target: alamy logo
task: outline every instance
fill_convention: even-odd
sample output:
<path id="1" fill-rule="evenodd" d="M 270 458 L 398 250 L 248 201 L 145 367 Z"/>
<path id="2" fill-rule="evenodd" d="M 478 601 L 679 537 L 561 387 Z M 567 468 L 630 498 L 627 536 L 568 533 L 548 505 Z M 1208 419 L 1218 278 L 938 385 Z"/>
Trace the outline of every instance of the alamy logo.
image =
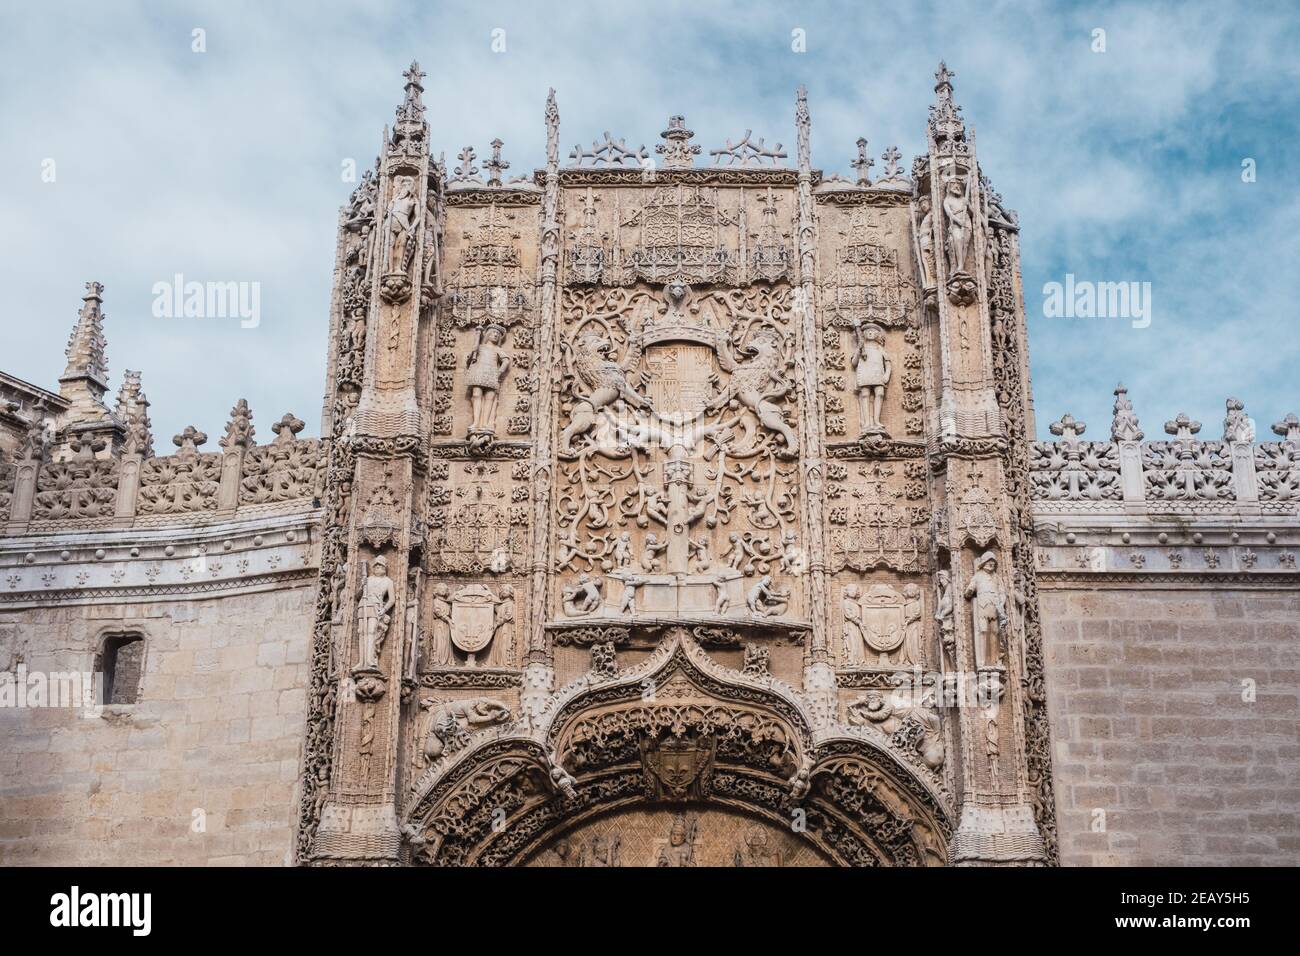
<path id="1" fill-rule="evenodd" d="M 1151 323 L 1152 299 L 1151 282 L 1095 282 L 1087 280 L 1076 280 L 1072 273 L 1067 273 L 1064 282 L 1048 282 L 1043 287 L 1043 315 L 1048 318 L 1131 318 L 1133 328 L 1147 328 Z"/>
<path id="2" fill-rule="evenodd" d="M 238 318 L 242 328 L 256 328 L 260 323 L 260 283 L 243 281 L 185 281 L 183 274 L 175 274 L 171 281 L 158 281 L 150 288 L 153 295 L 152 314 L 157 318 Z"/>
<path id="3" fill-rule="evenodd" d="M 56 893 L 51 898 L 50 924 L 55 927 L 131 927 L 135 936 L 149 936 L 151 929 L 151 893 L 81 893 L 78 886 L 74 885 L 69 893 Z"/>

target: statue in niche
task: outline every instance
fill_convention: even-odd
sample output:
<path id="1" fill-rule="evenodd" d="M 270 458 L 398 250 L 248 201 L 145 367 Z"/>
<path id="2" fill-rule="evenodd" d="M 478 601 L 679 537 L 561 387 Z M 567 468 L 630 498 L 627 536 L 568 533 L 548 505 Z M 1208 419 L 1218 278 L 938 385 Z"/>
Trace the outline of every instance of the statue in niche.
<path id="1" fill-rule="evenodd" d="M 774 402 L 789 392 L 793 386 L 786 378 L 781 352 L 779 334 L 771 329 L 762 329 L 751 338 L 749 345 L 739 350 L 748 357 L 738 362 L 732 354 L 729 341 L 719 341 L 715 347 L 720 367 L 730 373 L 730 379 L 719 395 L 704 408 L 706 412 L 713 413 L 733 402 L 748 409 L 757 417 L 762 426 L 780 435 L 785 443 L 781 453 L 791 457 L 797 454 L 799 446 L 797 436 L 784 419 L 780 409 Z"/>
<path id="2" fill-rule="evenodd" d="M 667 843 L 660 850 L 655 864 L 659 867 L 694 867 L 694 852 L 698 828 L 698 820 L 693 816 L 679 813 L 674 815 Z"/>
<path id="3" fill-rule="evenodd" d="M 905 635 L 900 662 L 905 664 L 918 665 L 922 664 L 923 600 L 922 591 L 916 583 L 907 583 L 902 590 L 904 600 L 903 611 Z"/>
<path id="4" fill-rule="evenodd" d="M 389 234 L 388 269 L 390 273 L 405 272 L 407 268 L 407 254 L 414 236 L 417 202 L 414 196 L 414 180 L 408 177 L 401 177 L 396 182 L 393 196 L 388 207 L 388 230 Z"/>
<path id="5" fill-rule="evenodd" d="M 449 586 L 440 582 L 434 586 L 432 602 L 432 615 L 433 619 L 432 636 L 433 651 L 432 656 L 433 665 L 439 667 L 453 666 L 456 662 L 452 651 L 451 634 L 451 615 L 452 609 Z"/>
<path id="6" fill-rule="evenodd" d="M 615 568 L 627 568 L 631 566 L 633 559 L 631 539 L 630 533 L 625 531 L 620 534 L 615 542 L 612 553 L 612 563 Z"/>
<path id="7" fill-rule="evenodd" d="M 406 630 L 403 652 L 403 676 L 405 680 L 414 680 L 417 672 L 420 642 L 419 607 L 420 581 L 420 569 L 412 568 L 408 573 L 408 582 L 405 620 Z"/>
<path id="8" fill-rule="evenodd" d="M 566 615 L 572 617 L 582 616 L 594 613 L 600 606 L 602 601 L 601 588 L 603 582 L 597 578 L 582 574 L 575 586 L 563 588 L 563 610 Z"/>
<path id="9" fill-rule="evenodd" d="M 659 542 L 655 533 L 651 532 L 646 535 L 640 564 L 643 570 L 650 573 L 659 572 L 662 563 L 658 560 L 658 555 L 668 548 L 668 541 Z"/>
<path id="10" fill-rule="evenodd" d="M 640 361 L 642 350 L 640 319 L 634 319 L 629 334 L 629 344 L 622 362 L 613 359 L 613 346 L 602 334 L 590 328 L 583 331 L 572 346 L 566 347 L 576 383 L 586 394 L 579 394 L 571 412 L 570 422 L 560 435 L 558 455 L 571 459 L 577 454 L 572 445 L 573 439 L 593 429 L 602 410 L 620 401 L 635 410 L 649 408 L 650 402 L 636 393 L 628 383 L 627 375 Z"/>
<path id="11" fill-rule="evenodd" d="M 976 564 L 977 569 L 965 591 L 965 597 L 972 601 L 973 623 L 977 668 L 996 667 L 1001 663 L 1001 650 L 1008 622 L 1005 592 L 997 575 L 998 558 L 993 551 L 988 551 L 980 556 Z"/>
<path id="12" fill-rule="evenodd" d="M 953 176 L 944 181 L 943 209 L 947 225 L 947 252 L 950 269 L 953 276 L 966 274 L 967 257 L 973 229 L 967 186 L 963 179 Z"/>
<path id="13" fill-rule="evenodd" d="M 470 433 L 495 434 L 499 391 L 502 383 L 511 365 L 511 359 L 501 345 L 505 335 L 505 328 L 494 323 L 484 327 L 480 334 L 478 343 L 467 358 L 466 384 L 469 390 L 471 405 Z"/>
<path id="14" fill-rule="evenodd" d="M 939 626 L 940 640 L 944 655 L 950 670 L 956 667 L 956 659 L 954 605 L 951 589 L 950 573 L 946 570 L 940 570 L 935 577 L 939 593 L 934 617 Z"/>
<path id="15" fill-rule="evenodd" d="M 391 615 L 395 602 L 395 591 L 393 582 L 387 575 L 387 560 L 380 554 L 372 563 L 365 581 L 358 604 L 359 659 L 357 670 L 377 670 L 382 646 L 391 622 Z"/>
<path id="16" fill-rule="evenodd" d="M 931 202 L 930 197 L 921 197 L 918 203 L 918 208 L 921 214 L 920 224 L 917 228 L 918 236 L 918 243 L 923 273 L 923 286 L 928 289 L 935 285 L 935 270 L 933 227 L 933 220 Z"/>
<path id="17" fill-rule="evenodd" d="M 746 603 L 749 610 L 753 615 L 760 617 L 780 616 L 786 611 L 790 596 L 790 591 L 777 589 L 774 585 L 772 575 L 763 575 L 747 594 Z"/>
<path id="18" fill-rule="evenodd" d="M 887 385 L 892 375 L 892 361 L 884 346 L 885 334 L 881 327 L 873 323 L 863 327 L 858 319 L 853 319 L 856 348 L 853 359 L 859 408 L 860 435 L 886 434 L 880 419 Z"/>
<path id="19" fill-rule="evenodd" d="M 859 602 L 860 592 L 857 585 L 852 583 L 845 586 L 842 593 L 842 610 L 844 621 L 843 640 L 847 659 L 850 664 L 862 664 L 862 650 L 865 640 L 861 607 Z"/>
<path id="20" fill-rule="evenodd" d="M 337 565 L 333 579 L 333 620 L 338 621 L 342 619 L 344 594 L 346 587 L 349 567 L 348 562 L 345 558 Z"/>

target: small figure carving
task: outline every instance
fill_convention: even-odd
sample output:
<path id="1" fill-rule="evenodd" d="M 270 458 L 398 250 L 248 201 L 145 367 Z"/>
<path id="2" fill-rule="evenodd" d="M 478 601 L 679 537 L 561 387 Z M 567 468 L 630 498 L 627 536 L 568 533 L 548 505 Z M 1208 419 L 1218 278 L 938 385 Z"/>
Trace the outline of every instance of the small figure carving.
<path id="1" fill-rule="evenodd" d="M 1005 640 L 1005 632 L 1008 622 L 1005 593 L 996 574 L 998 559 L 995 553 L 989 550 L 978 558 L 977 568 L 965 592 L 965 597 L 972 602 L 977 667 L 993 667 L 999 665 L 1001 658 L 1001 646 Z"/>
<path id="2" fill-rule="evenodd" d="M 786 531 L 782 537 L 782 550 L 778 565 L 780 570 L 785 573 L 795 575 L 802 574 L 806 568 L 805 554 L 797 545 L 797 538 L 794 531 Z"/>
<path id="3" fill-rule="evenodd" d="M 940 628 L 940 641 L 949 670 L 955 669 L 956 663 L 954 605 L 951 590 L 950 573 L 946 570 L 940 570 L 935 577 L 939 593 L 934 617 Z"/>
<path id="4" fill-rule="evenodd" d="M 489 666 L 507 666 L 509 653 L 514 641 L 515 601 L 514 589 L 508 584 L 501 587 L 494 611 L 493 638 L 488 661 Z M 504 637 L 499 636 L 504 632 Z"/>
<path id="5" fill-rule="evenodd" d="M 512 719 L 506 704 L 492 698 L 479 697 L 462 700 L 448 701 L 436 706 L 423 749 L 426 758 L 432 761 L 461 749 L 466 745 L 472 732 L 491 726 L 509 723 Z"/>
<path id="6" fill-rule="evenodd" d="M 892 359 L 884 347 L 885 332 L 879 325 L 869 324 L 864 328 L 856 318 L 853 323 L 856 346 L 853 361 L 856 377 L 856 389 L 859 407 L 860 433 L 864 435 L 885 433 L 881 420 L 881 414 L 887 385 L 892 375 Z"/>
<path id="7" fill-rule="evenodd" d="M 730 606 L 730 597 L 727 588 L 727 577 L 721 573 L 712 578 L 715 590 L 715 603 L 714 607 L 715 613 L 720 616 L 726 614 Z"/>
<path id="8" fill-rule="evenodd" d="M 621 838 L 617 835 L 607 840 L 604 836 L 598 835 L 592 839 L 590 846 L 590 861 L 584 865 L 595 867 L 620 867 Z"/>
<path id="9" fill-rule="evenodd" d="M 691 556 L 690 569 L 692 573 L 702 574 L 708 572 L 712 566 L 712 558 L 710 553 L 709 542 L 707 538 L 697 540 L 689 540 L 688 546 Z"/>
<path id="10" fill-rule="evenodd" d="M 694 867 L 694 851 L 698 826 L 698 820 L 693 816 L 679 813 L 674 815 L 667 844 L 660 849 L 657 860 L 657 867 Z"/>
<path id="11" fill-rule="evenodd" d="M 391 620 L 391 612 L 395 603 L 395 592 L 393 582 L 387 575 L 387 560 L 381 555 L 374 559 L 364 585 L 358 605 L 359 658 L 358 670 L 377 670 L 379 665 L 379 657 Z"/>
<path id="12" fill-rule="evenodd" d="M 954 276 L 966 273 L 966 261 L 972 230 L 972 225 L 966 185 L 961 179 L 954 176 L 945 182 L 942 205 L 947 225 L 947 251 L 951 272 Z"/>
<path id="13" fill-rule="evenodd" d="M 622 599 L 617 614 L 635 614 L 636 597 L 637 589 L 643 582 L 642 578 L 634 577 L 629 577 L 624 580 L 624 590 Z"/>
<path id="14" fill-rule="evenodd" d="M 738 867 L 780 867 L 784 864 L 780 849 L 769 849 L 769 835 L 765 828 L 756 826 L 750 828 L 745 834 L 743 844 L 735 849 L 733 855 L 733 866 Z"/>
<path id="15" fill-rule="evenodd" d="M 865 640 L 861 608 L 859 601 L 860 592 L 857 585 L 850 583 L 844 587 L 842 595 L 842 612 L 845 620 L 843 638 L 847 658 L 849 664 L 859 664 L 863 662 L 863 647 Z"/>
<path id="16" fill-rule="evenodd" d="M 661 563 L 656 556 L 668 548 L 668 541 L 659 542 L 656 535 L 652 532 L 646 535 L 641 561 L 641 566 L 644 571 L 652 573 L 660 571 Z"/>
<path id="17" fill-rule="evenodd" d="M 467 358 L 466 384 L 469 389 L 471 404 L 471 417 L 470 432 L 494 433 L 496 429 L 498 398 L 501 385 L 511 365 L 511 359 L 500 345 L 504 341 L 505 329 L 494 323 L 486 326 L 481 332 L 478 343 Z"/>
<path id="18" fill-rule="evenodd" d="M 432 643 L 433 647 L 433 665 L 438 666 L 451 666 L 455 664 L 451 638 L 451 613 L 450 590 L 446 584 L 439 583 L 434 586 L 432 605 L 433 627 Z"/>
<path id="19" fill-rule="evenodd" d="M 601 589 L 603 580 L 584 574 L 579 577 L 577 584 L 563 589 L 563 608 L 566 615 L 572 617 L 588 615 L 595 612 L 600 606 L 602 601 Z"/>
<path id="20" fill-rule="evenodd" d="M 927 289 L 933 288 L 935 284 L 935 269 L 932 210 L 930 197 L 922 197 L 917 204 L 921 215 L 920 225 L 917 227 L 919 248 L 923 271 L 923 286 Z"/>
<path id="21" fill-rule="evenodd" d="M 633 557 L 630 533 L 625 531 L 620 534 L 615 542 L 612 553 L 613 567 L 618 568 L 626 568 L 631 566 Z"/>
<path id="22" fill-rule="evenodd" d="M 394 193 L 389 205 L 388 214 L 389 247 L 388 264 L 388 272 L 405 272 L 407 268 L 406 260 L 415 231 L 415 217 L 417 202 L 413 194 L 414 182 L 410 177 L 402 177 L 397 180 Z"/>
<path id="23" fill-rule="evenodd" d="M 922 661 L 922 636 L 923 599 L 920 587 L 914 583 L 907 583 L 902 591 L 905 601 L 903 606 L 904 616 L 904 629 L 905 635 L 900 662 L 911 665 L 920 665 Z"/>
<path id="24" fill-rule="evenodd" d="M 784 613 L 787 607 L 790 595 L 789 591 L 784 591 L 774 587 L 771 575 L 763 575 L 747 594 L 746 601 L 747 606 L 751 613 L 758 617 L 778 616 Z"/>

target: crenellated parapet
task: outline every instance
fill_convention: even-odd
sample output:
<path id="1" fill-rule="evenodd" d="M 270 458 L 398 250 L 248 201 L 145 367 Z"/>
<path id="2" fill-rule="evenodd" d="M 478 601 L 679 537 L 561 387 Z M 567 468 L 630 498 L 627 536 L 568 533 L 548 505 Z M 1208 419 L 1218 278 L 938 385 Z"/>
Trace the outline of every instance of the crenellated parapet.
<path id="1" fill-rule="evenodd" d="M 1039 575 L 1066 585 L 1111 580 L 1123 583 L 1177 585 L 1231 581 L 1249 586 L 1294 585 L 1300 528 L 1300 419 L 1291 413 L 1270 427 L 1279 440 L 1261 441 L 1240 399 L 1227 398 L 1221 438 L 1204 437 L 1204 425 L 1182 412 L 1163 424 L 1164 439 L 1146 440 L 1125 386 L 1117 387 L 1110 441 L 1084 441 L 1085 426 L 1067 414 L 1049 427 L 1056 440 L 1030 443 Z"/>

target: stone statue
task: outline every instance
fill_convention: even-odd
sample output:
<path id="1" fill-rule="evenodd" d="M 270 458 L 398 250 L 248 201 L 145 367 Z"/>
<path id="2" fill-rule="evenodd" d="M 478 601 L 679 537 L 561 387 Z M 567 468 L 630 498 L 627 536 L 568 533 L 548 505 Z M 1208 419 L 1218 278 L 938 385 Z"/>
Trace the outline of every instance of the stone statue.
<path id="1" fill-rule="evenodd" d="M 391 612 L 395 603 L 395 592 L 393 582 L 387 575 L 387 560 L 381 555 L 374 559 L 364 584 L 358 606 L 359 661 L 358 670 L 377 670 L 379 665 L 379 657 L 391 620 Z"/>
<path id="2" fill-rule="evenodd" d="M 921 214 L 920 224 L 917 228 L 918 234 L 918 243 L 923 271 L 923 286 L 930 289 L 936 284 L 935 271 L 933 229 L 933 220 L 931 202 L 930 197 L 921 197 L 918 203 L 918 208 Z"/>
<path id="3" fill-rule="evenodd" d="M 775 588 L 771 575 L 763 575 L 747 594 L 746 601 L 747 606 L 751 613 L 758 617 L 778 616 L 784 613 L 787 607 L 790 595 L 789 591 L 785 591 Z"/>
<path id="4" fill-rule="evenodd" d="M 453 666 L 456 662 L 452 648 L 451 635 L 451 607 L 449 586 L 439 583 L 434 586 L 432 605 L 432 652 L 433 664 L 440 667 Z"/>
<path id="5" fill-rule="evenodd" d="M 780 867 L 784 864 L 780 849 L 769 849 L 769 833 L 764 827 L 756 826 L 748 829 L 744 836 L 743 844 L 737 846 L 733 853 L 733 866 L 738 867 Z"/>
<path id="6" fill-rule="evenodd" d="M 695 818 L 680 813 L 674 815 L 667 844 L 660 849 L 657 861 L 657 867 L 694 867 L 694 851 L 698 824 Z"/>
<path id="7" fill-rule="evenodd" d="M 471 405 L 471 422 L 469 428 L 471 432 L 495 433 L 496 427 L 497 409 L 500 386 L 511 365 L 511 359 L 501 346 L 506 330 L 498 324 L 489 324 L 481 332 L 478 344 L 470 353 L 467 359 L 466 383 L 469 390 Z"/>
<path id="8" fill-rule="evenodd" d="M 702 574 L 708 572 L 712 565 L 712 558 L 710 552 L 708 537 L 689 541 L 689 548 L 692 554 L 690 569 L 692 573 Z"/>
<path id="9" fill-rule="evenodd" d="M 843 640 L 848 663 L 861 664 L 863 659 L 864 634 L 861 607 L 859 603 L 860 592 L 857 585 L 851 583 L 844 587 L 842 595 L 842 611 L 845 622 Z"/>
<path id="10" fill-rule="evenodd" d="M 1008 622 L 1005 593 L 996 573 L 998 558 L 991 550 L 981 555 L 977 562 L 977 568 L 965 592 L 965 597 L 972 602 L 976 660 L 977 667 L 993 667 L 999 665 L 1001 658 L 1001 647 Z"/>
<path id="11" fill-rule="evenodd" d="M 904 630 L 905 636 L 902 648 L 900 663 L 919 666 L 922 662 L 923 600 L 921 588 L 916 583 L 907 583 L 902 590 L 905 601 L 903 606 L 904 616 Z"/>
<path id="12" fill-rule="evenodd" d="M 571 617 L 587 615 L 595 612 L 600 606 L 602 601 L 601 588 L 603 581 L 599 578 L 593 578 L 588 575 L 584 574 L 579 577 L 577 585 L 563 588 L 563 608 L 566 615 Z"/>
<path id="13" fill-rule="evenodd" d="M 494 609 L 493 638 L 488 660 L 488 666 L 507 666 L 509 651 L 514 642 L 515 600 L 514 590 L 509 584 L 502 586 Z"/>
<path id="14" fill-rule="evenodd" d="M 621 838 L 616 835 L 609 839 L 598 834 L 591 840 L 589 861 L 585 865 L 593 867 L 620 867 Z"/>
<path id="15" fill-rule="evenodd" d="M 951 274 L 955 276 L 965 274 L 967 257 L 973 229 L 966 184 L 955 176 L 946 180 L 944 187 L 943 209 L 947 225 L 947 253 Z"/>
<path id="16" fill-rule="evenodd" d="M 940 632 L 940 642 L 945 656 L 951 668 L 956 666 L 954 606 L 951 590 L 950 572 L 941 569 L 936 576 L 936 581 L 939 592 L 934 619 L 938 623 Z"/>
<path id="17" fill-rule="evenodd" d="M 720 616 L 725 615 L 730 606 L 730 598 L 727 588 L 727 578 L 722 574 L 716 574 L 713 579 L 713 583 L 715 590 L 715 603 L 714 608 L 715 614 Z"/>
<path id="18" fill-rule="evenodd" d="M 397 180 L 394 193 L 388 208 L 389 253 L 388 262 L 388 272 L 406 272 L 406 257 L 408 246 L 414 236 L 417 202 L 413 194 L 414 182 L 411 178 L 403 177 Z"/>
<path id="19" fill-rule="evenodd" d="M 853 322 L 856 347 L 853 359 L 859 408 L 860 434 L 884 434 L 884 429 L 880 419 L 886 388 L 892 373 L 892 363 L 889 353 L 884 349 L 885 332 L 879 325 L 869 324 L 864 328 L 856 318 Z"/>

